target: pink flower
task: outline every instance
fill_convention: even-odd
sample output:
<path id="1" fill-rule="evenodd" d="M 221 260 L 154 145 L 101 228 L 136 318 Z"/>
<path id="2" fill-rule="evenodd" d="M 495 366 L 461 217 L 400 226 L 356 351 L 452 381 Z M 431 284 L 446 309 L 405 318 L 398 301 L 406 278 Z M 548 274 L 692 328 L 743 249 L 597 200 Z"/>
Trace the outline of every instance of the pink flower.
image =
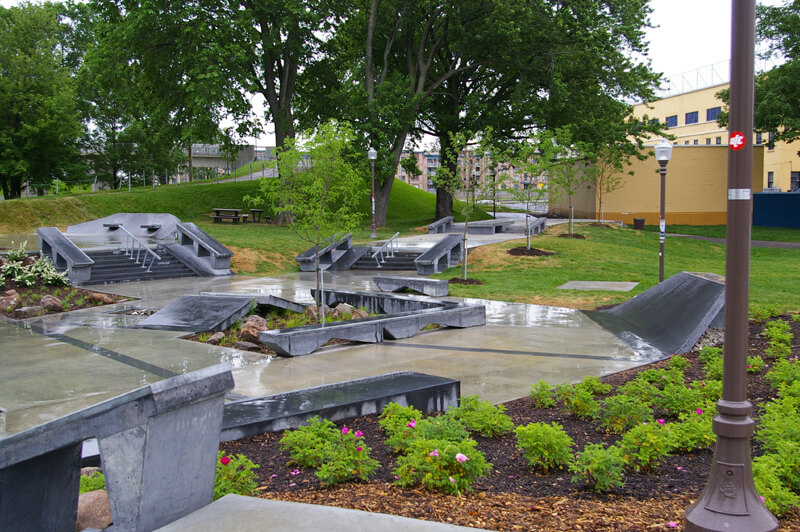
<path id="1" fill-rule="evenodd" d="M 760 496 L 760 499 L 763 504 L 765 502 L 765 498 L 762 496 Z"/>
<path id="2" fill-rule="evenodd" d="M 698 415 L 702 415 L 704 412 L 701 408 L 697 408 L 696 411 L 696 412 Z"/>
<path id="3" fill-rule="evenodd" d="M 429 456 L 434 457 L 439 457 L 438 450 L 439 449 L 435 449 L 429 453 Z"/>
<path id="4" fill-rule="evenodd" d="M 291 476 L 295 476 L 301 474 L 301 471 L 298 469 L 296 469 L 291 472 L 290 473 Z"/>
<path id="5" fill-rule="evenodd" d="M 666 523 L 666 526 L 670 528 L 675 528 L 678 526 L 676 522 L 671 521 Z"/>
<path id="6" fill-rule="evenodd" d="M 467 456 L 461 453 L 457 453 L 455 456 L 456 460 L 461 463 L 468 461 L 469 459 Z"/>
<path id="7" fill-rule="evenodd" d="M 749 365 L 748 363 L 746 366 L 747 369 L 750 369 L 751 367 L 750 363 Z"/>
<path id="8" fill-rule="evenodd" d="M 451 483 L 455 483 L 457 481 L 451 476 L 450 475 L 449 479 Z"/>
<path id="9" fill-rule="evenodd" d="M 400 478 L 399 476 L 395 475 L 394 474 L 394 479 L 397 480 Z"/>
<path id="10" fill-rule="evenodd" d="M 231 461 L 231 459 L 227 456 L 223 456 L 220 460 L 221 464 L 224 465 L 228 465 Z"/>
<path id="11" fill-rule="evenodd" d="M 703 389 L 706 385 L 706 383 L 705 382 L 701 382 L 701 386 Z"/>
<path id="12" fill-rule="evenodd" d="M 296 486 L 296 483 L 293 482 L 289 484 L 289 487 L 292 487 Z"/>
<path id="13" fill-rule="evenodd" d="M 273 479 L 277 477 L 278 475 L 276 474 L 274 474 L 269 477 L 272 479 Z"/>
<path id="14" fill-rule="evenodd" d="M 665 420 L 660 418 L 660 419 L 655 420 L 661 425 L 665 425 Z"/>
<path id="15" fill-rule="evenodd" d="M 362 447 L 358 446 L 360 447 L 356 447 L 356 451 L 358 452 L 362 451 Z"/>
<path id="16" fill-rule="evenodd" d="M 341 428 L 341 432 L 344 436 L 345 435 L 349 433 L 349 430 L 347 426 L 343 426 L 342 430 Z"/>
<path id="17" fill-rule="evenodd" d="M 360 438 L 363 437 L 364 433 L 360 430 L 356 430 L 355 432 L 355 436 L 356 438 Z"/>
<path id="18" fill-rule="evenodd" d="M 407 425 L 407 427 L 414 428 L 415 428 L 416 424 L 416 420 L 411 420 Z"/>

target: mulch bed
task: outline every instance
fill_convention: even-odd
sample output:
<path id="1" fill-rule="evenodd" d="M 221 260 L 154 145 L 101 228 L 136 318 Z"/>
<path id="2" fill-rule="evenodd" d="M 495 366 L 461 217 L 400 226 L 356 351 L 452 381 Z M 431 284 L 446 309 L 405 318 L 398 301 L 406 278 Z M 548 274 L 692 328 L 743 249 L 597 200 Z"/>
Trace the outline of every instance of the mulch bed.
<path id="1" fill-rule="evenodd" d="M 452 278 L 448 280 L 449 285 L 450 284 L 475 285 L 483 285 L 484 282 L 473 278 L 469 278 L 465 279 L 456 277 L 458 278 Z"/>
<path id="2" fill-rule="evenodd" d="M 118 295 L 98 292 L 70 286 L 49 286 L 38 283 L 31 287 L 19 286 L 10 279 L 6 279 L 0 292 L 0 296 L 12 288 L 19 294 L 21 303 L 17 308 L 24 307 L 36 306 L 44 295 L 53 295 L 63 301 L 67 301 L 69 311 L 116 303 L 131 299 Z M 13 319 L 15 318 L 14 310 L 0 305 L 0 314 Z M 64 312 L 64 308 L 60 310 L 44 310 L 42 315 L 58 314 Z M 104 304 L 103 300 L 110 301 Z"/>
<path id="3" fill-rule="evenodd" d="M 599 495 L 581 483 L 572 483 L 570 474 L 564 470 L 546 474 L 531 472 L 512 434 L 496 438 L 475 437 L 479 448 L 493 465 L 491 474 L 475 483 L 473 492 L 460 496 L 443 495 L 419 489 L 404 489 L 394 485 L 395 456 L 384 443 L 384 433 L 379 427 L 376 416 L 365 416 L 336 423 L 363 431 L 372 455 L 382 465 L 368 483 L 350 483 L 330 488 L 323 486 L 309 469 L 293 476 L 288 453 L 282 452 L 278 445 L 282 432 L 262 434 L 238 441 L 223 443 L 220 448 L 229 453 L 242 453 L 261 466 L 258 470 L 260 496 L 266 498 L 336 506 L 495 530 L 526 530 L 549 531 L 576 530 L 680 530 L 684 511 L 701 492 L 707 481 L 713 456 L 710 448 L 668 457 L 655 471 L 648 473 L 626 473 L 624 487 Z M 536 409 L 528 396 L 503 404 L 516 425 L 539 421 L 562 424 L 580 450 L 588 442 L 613 444 L 620 437 L 603 433 L 596 424 L 584 421 L 559 409 Z M 758 419 L 759 407 L 772 396 L 772 391 L 762 374 L 748 374 L 748 398 L 755 406 L 754 419 Z M 603 377 L 601 381 L 615 385 L 623 385 L 645 369 L 666 367 L 666 360 Z M 751 324 L 750 329 L 750 355 L 762 353 L 768 343 L 761 335 L 763 324 Z M 684 355 L 692 364 L 685 371 L 688 380 L 703 379 L 702 364 L 695 352 Z M 781 530 L 800 531 L 800 513 L 797 509 L 781 518 Z M 800 322 L 790 322 L 796 339 L 800 339 Z M 795 342 L 792 353 L 800 355 L 800 346 Z M 761 454 L 754 439 L 753 455 Z M 669 522 L 679 523 L 677 527 L 667 526 Z"/>
<path id="4" fill-rule="evenodd" d="M 566 238 L 581 239 L 585 239 L 587 238 L 583 235 L 575 233 L 569 234 L 571 233 L 564 233 L 557 236 L 560 238 Z"/>
<path id="5" fill-rule="evenodd" d="M 555 252 L 536 248 L 528 248 L 524 246 L 508 249 L 507 252 L 508 254 L 514 256 L 550 256 L 555 255 Z"/>

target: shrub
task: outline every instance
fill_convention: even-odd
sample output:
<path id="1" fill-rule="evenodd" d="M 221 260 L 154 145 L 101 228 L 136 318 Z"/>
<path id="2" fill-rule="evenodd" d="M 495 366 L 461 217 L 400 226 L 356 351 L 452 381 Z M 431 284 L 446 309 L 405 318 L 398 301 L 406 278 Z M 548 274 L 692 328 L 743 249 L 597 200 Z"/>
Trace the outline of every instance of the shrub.
<path id="1" fill-rule="evenodd" d="M 722 380 L 723 367 L 722 348 L 706 346 L 701 349 L 698 355 L 700 359 L 704 362 L 704 370 L 708 379 L 713 380 Z"/>
<path id="2" fill-rule="evenodd" d="M 405 455 L 399 457 L 394 473 L 398 477 L 397 484 L 406 487 L 420 484 L 427 489 L 449 493 L 462 493 L 470 490 L 473 481 L 484 476 L 491 470 L 491 463 L 486 462 L 483 453 L 476 449 L 477 442 L 468 438 L 458 442 L 430 439 L 419 439 L 411 442 Z"/>
<path id="3" fill-rule="evenodd" d="M 89 475 L 81 475 L 79 492 L 84 493 L 99 490 L 106 489 L 106 485 L 104 476 L 100 471 L 96 471 Z"/>
<path id="4" fill-rule="evenodd" d="M 517 443 L 517 447 L 523 450 L 523 454 L 528 461 L 529 465 L 535 469 L 548 470 L 562 467 L 568 463 L 572 455 L 573 440 L 564 430 L 560 424 L 554 422 L 549 425 L 541 422 L 516 427 L 515 432 Z"/>
<path id="5" fill-rule="evenodd" d="M 396 403 L 388 403 L 379 416 L 379 425 L 386 433 L 388 437 L 391 437 L 399 432 L 402 432 L 412 420 L 417 420 L 422 419 L 423 413 L 419 410 L 411 406 L 402 406 Z"/>
<path id="6" fill-rule="evenodd" d="M 669 360 L 668 364 L 668 368 L 677 370 L 682 372 L 691 365 L 688 359 L 679 355 L 673 355 Z"/>
<path id="7" fill-rule="evenodd" d="M 600 426 L 608 432 L 616 434 L 620 434 L 629 428 L 652 419 L 652 411 L 648 404 L 637 397 L 633 397 L 623 394 L 619 394 L 605 399 L 600 419 L 601 419 Z"/>
<path id="8" fill-rule="evenodd" d="M 369 457 L 371 449 L 361 440 L 363 434 L 358 431 L 354 431 L 345 426 L 338 430 L 330 420 L 321 420 L 315 416 L 309 420 L 310 425 L 286 432 L 280 441 L 281 448 L 288 451 L 293 461 L 302 467 L 316 467 L 315 475 L 328 486 L 356 479 L 366 480 L 379 466 L 378 462 Z"/>
<path id="9" fill-rule="evenodd" d="M 681 421 L 677 423 L 671 423 L 667 425 L 668 441 L 668 447 L 673 451 L 679 451 L 688 452 L 698 449 L 707 448 L 713 444 L 716 440 L 716 436 L 712 429 L 712 415 L 713 411 L 704 409 L 702 414 L 695 413 L 681 414 L 680 419 Z"/>
<path id="10" fill-rule="evenodd" d="M 603 395 L 609 393 L 613 388 L 611 385 L 602 383 L 597 377 L 591 376 L 586 376 L 582 381 L 575 385 L 575 387 L 586 391 L 593 395 Z"/>
<path id="11" fill-rule="evenodd" d="M 11 243 L 11 249 L 7 252 L 6 257 L 8 261 L 15 262 L 22 262 L 27 257 L 27 253 L 26 249 L 27 245 L 27 240 L 24 240 L 19 246 L 15 247 L 13 240 Z"/>
<path id="12" fill-rule="evenodd" d="M 644 403 L 650 405 L 659 392 L 659 389 L 644 379 L 637 378 L 618 388 L 618 394 L 623 394 L 628 396 L 637 398 Z"/>
<path id="13" fill-rule="evenodd" d="M 45 285 L 52 286 L 65 286 L 69 284 L 68 280 L 65 273 L 58 273 L 52 262 L 46 257 L 39 257 L 36 261 L 31 264 L 28 268 L 31 273 Z"/>
<path id="14" fill-rule="evenodd" d="M 709 380 L 705 381 L 693 381 L 690 385 L 690 387 L 699 391 L 702 397 L 705 402 L 715 402 L 721 398 L 722 392 L 722 382 L 719 380 Z"/>
<path id="15" fill-rule="evenodd" d="M 666 414 L 678 416 L 681 413 L 694 411 L 702 406 L 704 401 L 702 393 L 696 389 L 687 387 L 683 384 L 674 384 L 670 383 L 665 386 L 663 390 L 657 396 L 654 401 L 656 408 L 663 410 Z"/>
<path id="16" fill-rule="evenodd" d="M 468 437 L 469 435 L 464 425 L 448 413 L 444 415 L 417 420 L 412 420 L 401 430 L 386 439 L 385 444 L 398 452 L 405 452 L 412 442 L 419 439 L 432 439 L 458 442 Z"/>
<path id="17" fill-rule="evenodd" d="M 773 451 L 779 451 L 785 442 L 795 442 L 800 441 L 800 397 L 786 396 L 770 402 L 764 407 L 764 411 L 761 416 L 758 430 L 756 436 L 763 444 L 764 448 Z"/>
<path id="18" fill-rule="evenodd" d="M 784 385 L 788 385 L 800 380 L 800 364 L 797 359 L 780 359 L 772 365 L 772 369 L 764 376 L 773 388 L 779 388 Z"/>
<path id="19" fill-rule="evenodd" d="M 760 356 L 756 355 L 754 356 L 748 356 L 746 360 L 746 371 L 749 373 L 760 373 L 764 366 L 764 361 Z"/>
<path id="20" fill-rule="evenodd" d="M 600 408 L 599 404 L 588 390 L 577 386 L 572 388 L 564 395 L 564 404 L 567 411 L 578 417 L 589 420 L 594 419 L 597 415 Z"/>
<path id="21" fill-rule="evenodd" d="M 764 499 L 765 504 L 770 511 L 777 516 L 781 516 L 796 506 L 800 505 L 800 497 L 788 488 L 781 479 L 783 467 L 780 461 L 774 455 L 766 454 L 753 459 L 753 476 L 756 489 Z"/>
<path id="22" fill-rule="evenodd" d="M 640 379 L 653 385 L 658 389 L 662 389 L 668 384 L 682 384 L 684 381 L 684 374 L 682 370 L 673 367 L 669 369 L 650 369 L 640 372 L 636 379 Z"/>
<path id="23" fill-rule="evenodd" d="M 765 351 L 770 358 L 777 359 L 783 359 L 791 356 L 791 343 L 793 336 L 790 325 L 782 320 L 775 320 L 767 323 L 763 333 L 768 340 L 769 344 Z"/>
<path id="24" fill-rule="evenodd" d="M 459 406 L 451 410 L 450 414 L 464 425 L 469 431 L 474 432 L 486 437 L 493 437 L 510 432 L 514 427 L 513 421 L 505 412 L 505 406 L 501 405 L 494 406 L 487 401 L 481 401 L 478 395 L 461 397 Z"/>
<path id="25" fill-rule="evenodd" d="M 781 313 L 780 309 L 774 305 L 764 305 L 754 304 L 750 306 L 749 313 L 749 318 L 754 321 L 758 322 L 762 322 L 770 318 L 779 316 Z"/>
<path id="26" fill-rule="evenodd" d="M 650 470 L 658 465 L 660 461 L 670 453 L 669 435 L 666 427 L 658 423 L 649 423 L 635 426 L 625 433 L 619 443 L 623 453 L 623 459 L 626 465 L 637 471 L 643 471 Z"/>
<path id="27" fill-rule="evenodd" d="M 601 493 L 617 487 L 623 487 L 623 470 L 624 464 L 622 451 L 614 445 L 604 449 L 603 444 L 588 443 L 569 466 L 569 470 L 573 473 L 572 482 L 585 481 L 597 492 Z"/>
<path id="28" fill-rule="evenodd" d="M 551 408 L 555 406 L 555 399 L 553 396 L 553 392 L 550 386 L 544 380 L 540 380 L 536 385 L 533 385 L 529 395 L 532 399 L 535 407 L 545 409 Z"/>
<path id="29" fill-rule="evenodd" d="M 213 500 L 216 500 L 228 494 L 251 495 L 255 490 L 257 486 L 255 478 L 255 474 L 252 470 L 259 467 L 243 455 L 227 456 L 219 450 L 216 468 Z"/>

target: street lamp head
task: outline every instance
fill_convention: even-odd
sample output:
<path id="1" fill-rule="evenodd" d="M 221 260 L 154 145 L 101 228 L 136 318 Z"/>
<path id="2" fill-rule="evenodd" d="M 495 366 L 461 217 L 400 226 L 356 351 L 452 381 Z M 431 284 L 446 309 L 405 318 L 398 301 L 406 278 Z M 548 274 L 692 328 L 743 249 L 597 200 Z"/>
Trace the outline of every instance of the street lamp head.
<path id="1" fill-rule="evenodd" d="M 660 142 L 654 147 L 656 160 L 660 163 L 664 163 L 668 162 L 671 158 L 673 149 L 673 145 L 665 139 L 662 138 L 661 142 Z"/>
<path id="2" fill-rule="evenodd" d="M 370 161 L 375 161 L 377 158 L 377 151 L 372 147 L 370 147 L 367 154 Z"/>

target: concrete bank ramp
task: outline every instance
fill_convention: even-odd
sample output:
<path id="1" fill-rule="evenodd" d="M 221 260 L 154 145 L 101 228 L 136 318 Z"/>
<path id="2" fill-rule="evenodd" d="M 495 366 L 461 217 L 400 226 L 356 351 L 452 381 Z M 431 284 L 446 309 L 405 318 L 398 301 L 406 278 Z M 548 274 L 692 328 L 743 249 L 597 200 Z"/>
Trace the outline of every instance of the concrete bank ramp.
<path id="1" fill-rule="evenodd" d="M 721 327 L 724 303 L 724 278 L 714 274 L 681 272 L 612 309 L 584 312 L 589 317 L 633 347 L 643 341 L 657 348 L 666 356 L 690 351 L 709 326 Z"/>

